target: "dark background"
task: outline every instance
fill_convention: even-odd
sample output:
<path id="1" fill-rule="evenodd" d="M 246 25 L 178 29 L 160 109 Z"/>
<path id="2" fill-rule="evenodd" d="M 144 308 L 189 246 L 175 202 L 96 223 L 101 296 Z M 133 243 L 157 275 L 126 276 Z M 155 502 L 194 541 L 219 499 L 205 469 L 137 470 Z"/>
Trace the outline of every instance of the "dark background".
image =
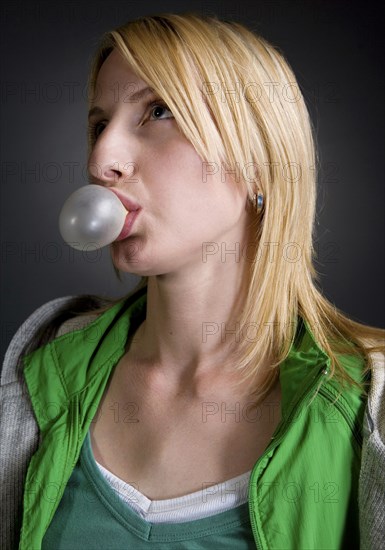
<path id="1" fill-rule="evenodd" d="M 318 271 L 323 292 L 338 307 L 355 320 L 384 327 L 384 232 L 383 54 L 383 22 L 379 4 L 330 1 L 199 2 L 101 1 L 84 2 L 3 1 L 1 8 L 1 224 L 1 357 L 18 326 L 38 307 L 47 301 L 60 296 L 88 293 L 121 297 L 135 285 L 139 278 L 126 275 L 123 284 L 116 279 L 107 248 L 86 254 L 73 250 L 64 243 L 58 231 L 58 216 L 63 202 L 72 191 L 86 183 L 86 84 L 90 59 L 102 33 L 131 19 L 146 14 L 193 11 L 242 22 L 281 48 L 293 68 L 307 102 L 316 130 L 321 162 L 319 182 L 317 228 Z"/>

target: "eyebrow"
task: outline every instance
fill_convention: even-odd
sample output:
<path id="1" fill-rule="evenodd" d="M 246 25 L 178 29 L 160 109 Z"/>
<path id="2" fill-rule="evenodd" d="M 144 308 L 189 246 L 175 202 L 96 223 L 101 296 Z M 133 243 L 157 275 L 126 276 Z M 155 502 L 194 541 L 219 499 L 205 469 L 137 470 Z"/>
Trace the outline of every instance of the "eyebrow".
<path id="1" fill-rule="evenodd" d="M 140 100 L 144 99 L 144 97 L 150 94 L 155 92 L 153 88 L 147 86 L 139 90 L 131 95 L 125 97 L 129 97 L 129 101 L 127 101 L 127 103 L 136 102 Z M 100 107 L 96 106 L 91 109 L 90 110 L 88 114 L 88 118 L 90 118 L 95 115 L 103 115 L 106 113 Z"/>

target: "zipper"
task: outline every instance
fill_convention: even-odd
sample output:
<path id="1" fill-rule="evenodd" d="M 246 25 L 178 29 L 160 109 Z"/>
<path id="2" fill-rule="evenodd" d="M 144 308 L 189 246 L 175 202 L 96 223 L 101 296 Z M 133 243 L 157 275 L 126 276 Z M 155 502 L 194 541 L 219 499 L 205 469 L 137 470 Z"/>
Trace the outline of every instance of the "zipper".
<path id="1" fill-rule="evenodd" d="M 65 461 L 65 465 L 63 469 L 63 473 L 60 486 L 60 492 L 57 496 L 54 506 L 52 507 L 49 519 L 46 524 L 42 538 L 42 542 L 62 498 L 70 476 L 71 474 L 67 477 L 65 484 L 64 479 L 68 470 L 69 462 L 69 457 L 74 454 L 70 451 L 74 445 L 75 449 L 74 455 L 77 456 L 79 444 L 78 430 L 79 420 L 79 412 L 78 395 L 75 395 L 71 403 L 68 422 L 70 426 L 69 434 L 68 451 Z M 72 471 L 76 463 L 72 459 L 70 462 Z"/>
<path id="2" fill-rule="evenodd" d="M 50 517 L 45 527 L 44 534 L 45 534 L 50 524 L 62 498 L 69 479 L 77 463 L 81 449 L 80 450 L 79 427 L 80 422 L 79 413 L 79 394 L 77 393 L 73 395 L 71 402 L 68 422 L 70 427 L 69 431 L 68 450 L 63 471 L 60 488 L 60 493 L 57 498 L 54 506 L 51 511 Z M 116 363 L 116 357 L 119 357 L 123 354 L 119 351 L 109 360 L 107 375 L 102 389 L 101 396 L 102 396 L 106 385 L 110 377 L 111 369 Z M 65 476 L 67 476 L 65 483 L 63 483 Z M 69 470 L 69 475 L 66 474 Z M 83 442 L 84 437 L 82 437 Z"/>
<path id="3" fill-rule="evenodd" d="M 307 390 L 297 402 L 286 419 L 282 418 L 271 439 L 273 439 L 264 452 L 255 464 L 252 470 L 249 481 L 249 514 L 252 531 L 256 544 L 256 550 L 264 550 L 254 517 L 254 503 L 250 496 L 251 490 L 250 490 L 254 477 L 261 462 L 269 452 L 273 450 L 278 446 L 285 436 L 291 424 L 291 420 L 309 397 L 309 395 L 324 375 L 329 371 L 330 363 L 330 358 L 327 357 L 326 361 L 319 372 L 315 375 L 313 380 Z"/>

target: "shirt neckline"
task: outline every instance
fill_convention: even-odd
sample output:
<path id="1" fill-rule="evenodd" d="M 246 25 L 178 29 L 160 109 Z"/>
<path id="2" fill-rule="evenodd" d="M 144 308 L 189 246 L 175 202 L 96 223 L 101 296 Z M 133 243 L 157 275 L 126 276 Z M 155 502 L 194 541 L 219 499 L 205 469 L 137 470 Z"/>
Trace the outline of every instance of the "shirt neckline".
<path id="1" fill-rule="evenodd" d="M 170 542 L 170 529 L 172 529 L 172 541 L 179 541 L 193 539 L 225 532 L 250 522 L 248 502 L 205 518 L 178 523 L 152 523 L 145 520 L 128 505 L 124 503 L 111 487 L 100 471 L 93 456 L 90 441 L 90 436 L 88 430 L 81 450 L 79 462 L 87 478 L 102 502 L 114 517 L 128 529 L 142 539 L 160 542 Z"/>
<path id="2" fill-rule="evenodd" d="M 231 486 L 235 484 L 234 492 L 240 501 L 244 492 L 244 484 L 248 485 L 249 480 L 252 470 L 211 486 L 207 485 L 207 488 L 188 493 L 182 496 L 166 499 L 150 499 L 131 484 L 126 482 L 114 474 L 94 459 L 96 465 L 106 480 L 116 485 L 125 490 L 138 499 L 143 506 L 145 512 L 149 510 L 159 512 L 197 505 L 205 498 L 209 499 L 214 505 L 222 500 L 221 495 L 230 490 Z M 91 452 L 93 448 L 89 440 Z"/>

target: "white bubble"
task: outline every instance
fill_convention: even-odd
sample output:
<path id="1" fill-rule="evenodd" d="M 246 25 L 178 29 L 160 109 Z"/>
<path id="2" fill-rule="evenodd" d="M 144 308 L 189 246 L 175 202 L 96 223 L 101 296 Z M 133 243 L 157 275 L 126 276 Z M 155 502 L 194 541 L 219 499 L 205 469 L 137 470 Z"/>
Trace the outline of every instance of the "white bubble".
<path id="1" fill-rule="evenodd" d="M 99 185 L 89 184 L 78 189 L 68 197 L 63 206 L 59 218 L 59 228 L 64 241 L 75 249 L 83 250 L 91 243 L 95 249 L 101 248 L 111 243 L 118 237 L 122 230 L 127 213 L 127 211 L 120 200 L 113 192 L 106 188 Z"/>

